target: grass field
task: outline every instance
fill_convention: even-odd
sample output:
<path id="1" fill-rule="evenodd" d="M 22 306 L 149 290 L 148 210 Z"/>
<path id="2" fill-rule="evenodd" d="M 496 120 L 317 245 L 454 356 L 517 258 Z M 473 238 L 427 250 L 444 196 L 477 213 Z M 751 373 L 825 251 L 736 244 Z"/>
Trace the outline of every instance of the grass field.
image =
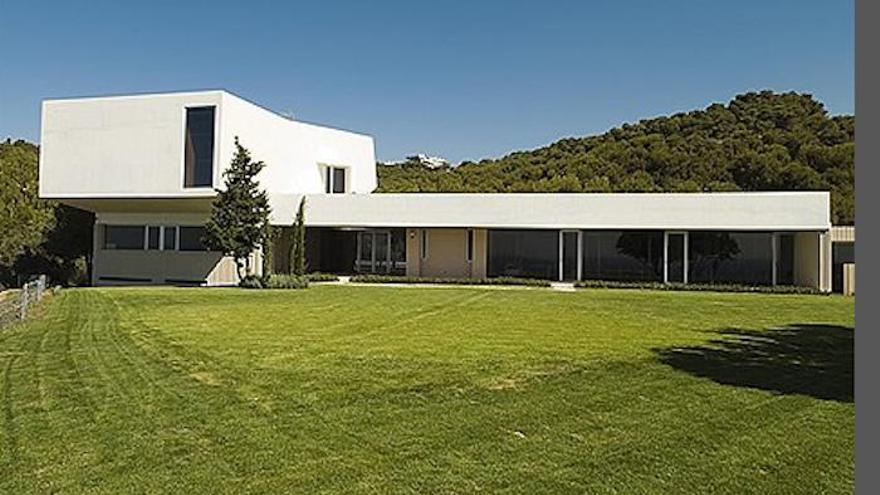
<path id="1" fill-rule="evenodd" d="M 853 491 L 854 406 L 852 393 L 853 300 L 840 297 L 598 290 L 567 293 L 536 289 L 414 288 L 318 286 L 302 291 L 253 291 L 233 289 L 68 289 L 47 301 L 42 315 L 28 323 L 0 331 L 0 493 L 58 492 L 149 493 L 325 492 L 518 493 L 844 493 Z"/>

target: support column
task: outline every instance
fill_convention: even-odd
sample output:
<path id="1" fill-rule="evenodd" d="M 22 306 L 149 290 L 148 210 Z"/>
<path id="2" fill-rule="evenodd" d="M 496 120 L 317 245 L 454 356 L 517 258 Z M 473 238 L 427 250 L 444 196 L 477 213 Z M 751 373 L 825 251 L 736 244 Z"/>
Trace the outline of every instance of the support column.
<path id="1" fill-rule="evenodd" d="M 686 231 L 682 233 L 683 239 L 683 270 L 682 279 L 684 284 L 686 284 L 690 281 L 688 280 L 689 264 L 689 232 Z"/>
<path id="2" fill-rule="evenodd" d="M 779 240 L 778 235 L 775 231 L 771 236 L 772 267 L 772 285 L 776 287 L 777 283 L 778 273 L 777 274 L 778 266 L 778 242 Z"/>
<path id="3" fill-rule="evenodd" d="M 558 281 L 563 281 L 564 259 L 564 231 L 559 229 L 558 234 Z"/>
<path id="4" fill-rule="evenodd" d="M 577 234 L 577 280 L 579 281 L 583 279 L 583 231 L 578 229 Z"/>

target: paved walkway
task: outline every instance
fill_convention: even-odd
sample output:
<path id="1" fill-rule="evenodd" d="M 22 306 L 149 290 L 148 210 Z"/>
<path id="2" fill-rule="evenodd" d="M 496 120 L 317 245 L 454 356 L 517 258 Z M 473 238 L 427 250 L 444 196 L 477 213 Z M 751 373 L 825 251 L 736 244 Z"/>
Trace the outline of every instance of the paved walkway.
<path id="1" fill-rule="evenodd" d="M 475 284 L 411 283 L 365 283 L 361 282 L 351 283 L 351 276 L 339 276 L 337 281 L 321 282 L 313 282 L 313 284 L 320 285 L 350 285 L 370 287 L 389 287 L 412 288 L 474 288 L 500 290 L 527 289 L 546 289 L 546 287 L 529 286 L 519 285 L 481 285 Z M 569 282 L 551 282 L 550 289 L 563 292 L 572 292 L 576 291 L 573 283 Z"/>

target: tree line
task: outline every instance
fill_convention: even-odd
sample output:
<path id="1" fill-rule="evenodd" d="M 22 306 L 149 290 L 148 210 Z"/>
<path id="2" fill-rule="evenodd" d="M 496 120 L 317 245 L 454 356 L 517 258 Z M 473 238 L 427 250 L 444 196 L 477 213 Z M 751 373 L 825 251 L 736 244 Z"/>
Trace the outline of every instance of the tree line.
<path id="1" fill-rule="evenodd" d="M 713 104 L 704 109 L 642 120 L 634 124 L 625 124 L 596 136 L 565 138 L 547 146 L 530 151 L 519 151 L 497 159 L 485 159 L 478 162 L 466 161 L 454 167 L 428 168 L 414 159 L 392 165 L 378 164 L 379 192 L 665 192 L 805 190 L 827 190 L 831 192 L 832 221 L 836 224 L 854 224 L 854 146 L 855 118 L 851 115 L 830 116 L 823 104 L 807 94 L 762 91 L 738 95 L 726 104 Z"/>
<path id="2" fill-rule="evenodd" d="M 38 195 L 38 146 L 23 140 L 12 141 L 8 139 L 0 142 L 0 286 L 18 286 L 33 274 L 47 274 L 53 283 L 74 285 L 87 282 L 89 261 L 91 254 L 93 214 L 52 201 L 40 199 Z"/>

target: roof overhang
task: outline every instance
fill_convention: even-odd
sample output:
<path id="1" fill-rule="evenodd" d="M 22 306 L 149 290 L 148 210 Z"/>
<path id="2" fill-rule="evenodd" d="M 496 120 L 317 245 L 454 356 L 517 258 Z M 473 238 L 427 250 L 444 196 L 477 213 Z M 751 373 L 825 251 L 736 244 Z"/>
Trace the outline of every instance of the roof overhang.
<path id="1" fill-rule="evenodd" d="M 523 229 L 613 229 L 722 230 L 824 231 L 830 229 L 830 196 L 828 192 L 734 192 L 730 193 L 607 193 L 585 194 L 430 194 L 306 195 L 306 225 L 317 227 L 427 227 Z M 272 195 L 270 199 L 273 209 L 272 222 L 277 225 L 291 225 L 301 195 Z"/>
<path id="2" fill-rule="evenodd" d="M 195 197 L 154 197 L 84 198 L 48 198 L 70 206 L 97 213 L 210 213 L 213 197 L 205 196 Z"/>

